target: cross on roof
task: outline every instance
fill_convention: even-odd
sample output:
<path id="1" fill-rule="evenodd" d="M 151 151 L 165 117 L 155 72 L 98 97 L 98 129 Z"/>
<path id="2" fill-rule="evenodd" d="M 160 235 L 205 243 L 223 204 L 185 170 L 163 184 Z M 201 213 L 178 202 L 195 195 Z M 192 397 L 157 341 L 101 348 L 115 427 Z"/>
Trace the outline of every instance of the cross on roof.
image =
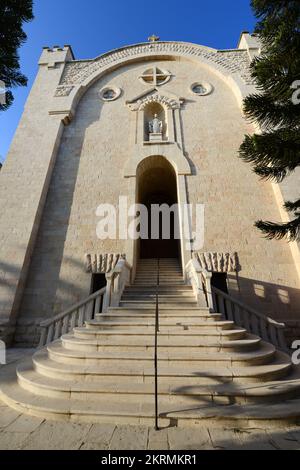
<path id="1" fill-rule="evenodd" d="M 160 38 L 154 34 L 151 34 L 153 35 L 149 37 L 148 40 L 148 41 L 152 42 L 156 42 L 160 40 Z"/>

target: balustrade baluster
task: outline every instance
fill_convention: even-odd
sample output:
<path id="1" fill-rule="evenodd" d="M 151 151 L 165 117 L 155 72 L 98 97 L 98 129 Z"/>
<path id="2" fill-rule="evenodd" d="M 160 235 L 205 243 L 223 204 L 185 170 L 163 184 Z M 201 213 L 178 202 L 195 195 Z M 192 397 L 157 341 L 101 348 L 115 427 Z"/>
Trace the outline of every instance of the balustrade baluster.
<path id="1" fill-rule="evenodd" d="M 260 334 L 259 327 L 259 320 L 256 315 L 252 315 L 251 318 L 251 332 L 256 335 L 258 335 Z"/>
<path id="2" fill-rule="evenodd" d="M 284 333 L 284 329 L 278 329 L 277 331 L 278 341 L 278 345 L 281 349 L 286 350 L 287 350 L 286 338 L 285 337 Z"/>
<path id="3" fill-rule="evenodd" d="M 242 309 L 241 312 L 243 320 L 243 324 L 242 325 L 247 331 L 251 332 L 251 328 L 250 324 L 251 320 L 251 315 L 246 309 Z"/>
<path id="4" fill-rule="evenodd" d="M 55 327 L 54 340 L 58 340 L 56 339 L 60 338 L 62 329 L 62 321 L 61 319 L 59 320 L 55 323 Z"/>
<path id="5" fill-rule="evenodd" d="M 102 289 L 92 294 L 84 301 L 80 302 L 67 310 L 63 313 L 58 315 L 52 319 L 45 321 L 40 324 L 41 329 L 41 333 L 39 347 L 41 347 L 59 338 L 63 334 L 65 334 L 72 330 L 77 326 L 84 326 L 85 320 L 93 318 L 93 314 L 95 309 L 96 301 L 98 305 L 97 310 L 98 312 L 100 310 L 101 300 L 107 291 L 106 288 L 102 288 Z"/>
<path id="6" fill-rule="evenodd" d="M 225 300 L 223 296 L 221 299 L 220 297 L 220 314 L 221 312 L 223 316 L 226 320 L 227 317 L 226 308 Z"/>
<path id="7" fill-rule="evenodd" d="M 267 324 L 264 318 L 260 318 L 260 334 L 262 339 L 268 341 L 270 340 L 268 331 Z"/>
<path id="8" fill-rule="evenodd" d="M 233 304 L 234 317 L 233 318 L 234 321 L 237 326 L 243 326 L 243 317 L 241 309 L 238 305 L 235 305 Z"/>
<path id="9" fill-rule="evenodd" d="M 78 309 L 77 309 L 73 311 L 71 315 L 70 330 L 72 331 L 77 325 Z"/>
<path id="10" fill-rule="evenodd" d="M 41 334 L 39 346 L 40 348 L 46 345 L 44 344 L 47 344 L 47 328 L 43 327 L 41 330 Z"/>
<path id="11" fill-rule="evenodd" d="M 95 300 L 95 314 L 100 313 L 101 299 L 102 296 L 100 294 Z"/>
<path id="12" fill-rule="evenodd" d="M 283 323 L 279 323 L 269 317 L 264 315 L 250 307 L 248 307 L 238 300 L 235 299 L 216 288 L 212 286 L 212 293 L 214 304 L 214 311 L 220 313 L 227 318 L 234 321 L 238 325 L 243 327 L 249 332 L 254 334 L 260 337 L 264 340 L 270 342 L 284 351 L 288 350 L 284 333 L 284 329 L 285 325 Z"/>
<path id="13" fill-rule="evenodd" d="M 85 315 L 85 306 L 83 306 L 79 308 L 79 315 L 78 322 L 78 326 L 81 327 L 84 325 Z"/>
<path id="14" fill-rule="evenodd" d="M 49 326 L 48 330 L 47 339 L 47 344 L 53 341 L 54 333 L 54 323 L 53 323 Z"/>
<path id="15" fill-rule="evenodd" d="M 229 299 L 224 299 L 225 309 L 225 310 L 227 314 L 226 316 L 228 320 L 233 321 L 235 321 L 234 314 L 234 307 Z"/>
<path id="16" fill-rule="evenodd" d="M 61 330 L 62 335 L 67 333 L 69 331 L 70 315 L 68 315 L 63 319 L 62 328 L 62 332 Z"/>
<path id="17" fill-rule="evenodd" d="M 270 335 L 271 341 L 275 346 L 279 346 L 279 343 L 277 335 L 277 330 L 273 324 L 271 324 L 270 327 Z"/>
<path id="18" fill-rule="evenodd" d="M 94 314 L 94 300 L 89 301 L 86 307 L 86 320 L 91 320 L 93 318 Z"/>
<path id="19" fill-rule="evenodd" d="M 215 292 L 212 292 L 213 304 L 213 308 L 216 313 L 218 311 L 217 302 L 217 297 Z"/>

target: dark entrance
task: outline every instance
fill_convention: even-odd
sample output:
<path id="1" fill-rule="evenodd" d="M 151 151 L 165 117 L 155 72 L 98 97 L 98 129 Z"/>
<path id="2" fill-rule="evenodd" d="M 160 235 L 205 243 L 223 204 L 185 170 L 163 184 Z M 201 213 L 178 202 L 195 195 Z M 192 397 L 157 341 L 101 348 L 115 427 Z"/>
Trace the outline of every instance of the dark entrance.
<path id="1" fill-rule="evenodd" d="M 90 294 L 92 294 L 96 292 L 106 286 L 107 283 L 106 280 L 105 274 L 104 274 L 98 273 L 100 274 L 93 274 L 92 277 L 91 283 Z"/>
<path id="2" fill-rule="evenodd" d="M 151 216 L 151 206 L 156 205 L 165 205 L 169 208 L 177 203 L 177 188 L 176 175 L 172 166 L 165 158 L 157 156 L 158 157 L 149 157 L 146 161 L 148 164 L 141 168 L 139 177 L 138 192 L 138 202 L 145 205 L 148 210 L 148 228 L 149 238 L 139 240 L 139 258 L 179 258 L 180 248 L 180 241 L 176 236 L 178 237 L 178 217 L 174 216 L 174 211 L 167 211 L 167 218 L 170 214 L 170 231 L 168 239 L 164 239 L 163 234 L 163 226 L 165 214 L 161 213 L 159 219 L 158 239 L 151 238 L 151 231 L 153 223 Z"/>
<path id="3" fill-rule="evenodd" d="M 215 287 L 225 293 L 228 294 L 227 277 L 227 273 L 223 273 L 213 272 L 212 275 L 211 281 L 211 285 Z"/>

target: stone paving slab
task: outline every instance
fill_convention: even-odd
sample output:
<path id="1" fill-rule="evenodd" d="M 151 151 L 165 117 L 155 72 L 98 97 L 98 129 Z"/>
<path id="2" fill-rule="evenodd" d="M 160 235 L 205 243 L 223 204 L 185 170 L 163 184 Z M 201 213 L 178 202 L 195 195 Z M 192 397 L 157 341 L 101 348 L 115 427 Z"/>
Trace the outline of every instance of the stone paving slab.
<path id="1" fill-rule="evenodd" d="M 153 428 L 150 428 L 148 434 L 148 444 L 147 448 L 153 450 L 169 450 L 169 446 L 168 429 L 164 429 L 157 431 Z"/>
<path id="2" fill-rule="evenodd" d="M 147 449 L 148 437 L 148 428 L 145 426 L 125 426 L 117 426 L 114 432 L 109 446 L 110 450 L 128 450 Z"/>
<path id="3" fill-rule="evenodd" d="M 21 414 L 8 407 L 0 400 L 0 450 L 139 450 L 238 450 L 256 450 L 260 449 L 271 450 L 300 450 L 300 425 L 289 426 L 271 423 L 267 426 L 265 422 L 258 426 L 252 427 L 225 426 L 212 420 L 212 425 L 203 424 L 198 427 L 171 427 L 155 431 L 153 427 L 132 425 L 98 424 L 91 424 L 49 421 Z"/>
<path id="4" fill-rule="evenodd" d="M 78 450 L 83 444 L 85 442 L 86 436 L 92 425 L 68 423 L 48 421 L 40 425 L 34 432 L 29 434 L 27 439 L 24 443 L 22 448 L 28 450 Z M 0 443 L 1 441 L 1 433 L 0 435 Z"/>

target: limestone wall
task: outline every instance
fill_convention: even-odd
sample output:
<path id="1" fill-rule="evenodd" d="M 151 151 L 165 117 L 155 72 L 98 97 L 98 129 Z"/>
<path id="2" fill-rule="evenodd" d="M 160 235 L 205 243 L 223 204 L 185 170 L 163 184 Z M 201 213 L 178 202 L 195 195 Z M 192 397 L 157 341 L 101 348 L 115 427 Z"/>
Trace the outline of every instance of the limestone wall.
<path id="1" fill-rule="evenodd" d="M 298 318 L 300 299 L 299 280 L 289 246 L 284 242 L 266 241 L 253 226 L 254 221 L 260 218 L 274 220 L 280 219 L 271 184 L 259 181 L 248 166 L 237 158 L 238 149 L 244 134 L 253 131 L 243 118 L 236 99 L 230 87 L 204 65 L 198 65 L 187 59 L 172 61 L 153 61 L 127 65 L 110 73 L 92 85 L 82 98 L 77 108 L 74 120 L 65 128 L 54 169 L 23 297 L 18 321 L 17 340 L 21 342 L 30 341 L 38 323 L 43 319 L 50 317 L 89 293 L 91 279 L 84 269 L 84 253 L 89 252 L 126 252 L 126 242 L 109 240 L 101 241 L 96 238 L 96 208 L 101 203 L 117 204 L 119 195 L 129 195 L 133 187 L 124 176 L 124 166 L 134 153 L 133 133 L 135 116 L 125 102 L 146 91 L 147 87 L 138 78 L 146 68 L 156 65 L 171 72 L 173 78 L 165 85 L 161 86 L 159 91 L 172 93 L 185 99 L 181 112 L 184 152 L 192 170 L 192 176 L 186 176 L 189 203 L 205 203 L 205 242 L 204 251 L 238 251 L 241 266 L 238 281 L 233 277 L 230 281 L 231 291 L 246 302 L 279 319 Z M 200 79 L 213 84 L 214 92 L 207 96 L 199 97 L 192 94 L 189 89 L 190 85 Z M 104 102 L 99 99 L 99 91 L 107 85 L 122 88 L 122 94 L 116 101 Z"/>

